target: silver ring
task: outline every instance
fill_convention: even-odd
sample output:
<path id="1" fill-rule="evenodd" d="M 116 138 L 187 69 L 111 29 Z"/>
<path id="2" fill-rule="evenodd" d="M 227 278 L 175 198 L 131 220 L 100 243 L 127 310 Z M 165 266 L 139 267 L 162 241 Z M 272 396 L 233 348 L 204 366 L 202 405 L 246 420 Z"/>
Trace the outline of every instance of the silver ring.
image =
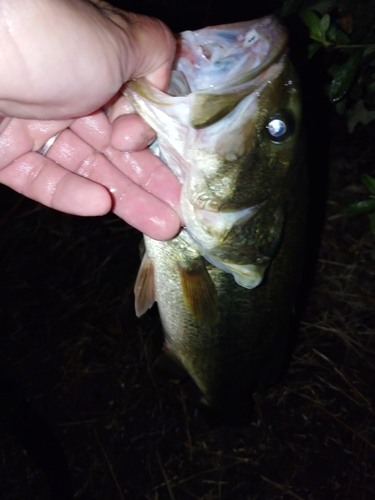
<path id="1" fill-rule="evenodd" d="M 59 132 L 46 141 L 46 142 L 38 152 L 39 153 L 45 157 L 48 151 L 54 143 L 58 136 L 59 136 L 60 132 Z"/>

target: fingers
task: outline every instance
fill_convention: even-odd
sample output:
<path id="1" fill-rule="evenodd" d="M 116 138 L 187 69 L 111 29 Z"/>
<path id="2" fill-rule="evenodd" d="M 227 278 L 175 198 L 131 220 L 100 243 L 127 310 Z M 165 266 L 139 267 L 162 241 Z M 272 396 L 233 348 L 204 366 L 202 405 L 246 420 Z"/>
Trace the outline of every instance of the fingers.
<path id="1" fill-rule="evenodd" d="M 22 155 L 6 167 L 0 170 L 0 182 L 22 194 L 49 207 L 71 214 L 85 216 L 103 215 L 111 209 L 112 203 L 111 197 L 107 190 L 103 187 L 64 169 L 49 159 L 36 152 L 30 152 Z"/>
<path id="2" fill-rule="evenodd" d="M 8 24 L 13 30 L 6 29 L 0 61 L 8 70 L 0 83 L 0 182 L 48 206 L 70 213 L 82 215 L 98 215 L 106 212 L 112 207 L 114 212 L 134 226 L 154 238 L 167 239 L 178 233 L 180 222 L 175 210 L 179 203 L 180 185 L 164 164 L 146 149 L 156 134 L 135 114 L 129 114 L 129 104 L 122 100 L 110 113 L 113 129 L 104 113 L 95 113 L 74 122 L 70 117 L 85 115 L 113 100 L 125 81 L 144 76 L 161 90 L 167 87 L 175 46 L 174 37 L 165 25 L 156 19 L 121 12 L 98 0 L 94 0 L 100 10 L 85 2 L 31 3 L 26 10 L 19 11 L 18 5 L 8 9 Z M 60 134 L 45 156 L 37 153 L 47 140 L 59 132 Z M 46 119 L 58 117 L 63 120 L 45 122 L 4 118 L 3 115 Z M 66 37 L 66 26 L 70 27 L 71 37 Z"/>
<path id="3" fill-rule="evenodd" d="M 121 151 L 134 151 L 144 149 L 156 138 L 156 133 L 136 112 L 134 108 L 123 94 L 116 98 L 106 110 L 107 118 L 112 127 L 111 134 L 111 145 L 115 148 Z"/>
<path id="4" fill-rule="evenodd" d="M 120 93 L 113 99 L 109 106 L 106 107 L 106 114 L 111 125 L 116 119 L 118 117 L 124 114 L 134 114 L 136 113 L 135 109 L 129 101 L 125 97 L 122 93 L 122 88 Z"/>
<path id="5" fill-rule="evenodd" d="M 56 134 L 65 129 L 71 124 L 73 120 L 48 121 L 26 120 L 11 118 L 4 118 L 0 126 L 0 169 L 4 168 L 21 156 L 31 151 L 37 151 L 52 137 Z"/>
<path id="6" fill-rule="evenodd" d="M 157 19 L 147 18 L 142 18 L 145 27 L 144 31 L 140 30 L 138 34 L 138 39 L 140 42 L 141 53 L 143 57 L 138 64 L 136 74 L 131 77 L 136 78 L 144 76 L 154 85 L 161 90 L 165 90 L 168 87 L 170 75 L 170 69 L 172 65 L 175 53 L 176 45 L 176 41 L 172 33 L 162 22 Z M 153 44 L 153 51 L 150 50 L 150 34 L 152 33 L 154 37 L 154 42 L 157 48 Z"/>
<path id="7" fill-rule="evenodd" d="M 120 151 L 126 151 L 130 152 L 147 148 L 157 135 L 144 121 L 139 115 L 133 114 L 124 114 L 116 119 L 112 124 L 111 146 Z"/>
<path id="8" fill-rule="evenodd" d="M 120 27 L 119 36 L 123 43 L 125 48 L 122 53 L 122 57 L 121 61 L 124 83 L 128 80 L 145 76 L 150 82 L 161 90 L 165 90 L 168 86 L 171 68 L 175 53 L 176 41 L 172 33 L 163 22 L 157 19 L 112 8 L 113 9 L 105 9 L 104 13 L 110 18 L 112 22 Z"/>
<path id="9" fill-rule="evenodd" d="M 19 192 L 50 207 L 69 213 L 80 215 L 101 215 L 112 209 L 116 214 L 141 231 L 156 239 L 169 239 L 179 231 L 180 221 L 176 212 L 179 202 L 180 184 L 166 166 L 147 149 L 132 153 L 120 151 L 111 145 L 111 127 L 106 116 L 102 111 L 76 121 L 44 122 L 10 119 L 0 133 L 0 181 Z M 120 117 L 115 127 L 116 133 L 114 140 L 122 148 L 133 142 L 134 147 L 145 146 L 153 135 L 148 126 L 139 118 L 134 115 Z M 62 129 L 62 131 L 44 156 L 30 150 L 39 150 L 46 141 Z M 135 140 L 129 130 L 129 126 L 138 128 Z M 72 129 L 63 129 L 70 124 Z M 141 131 L 144 126 L 143 140 Z"/>
<path id="10" fill-rule="evenodd" d="M 91 146 L 90 150 L 85 150 L 85 154 L 89 156 L 93 154 L 94 150 L 102 152 L 118 170 L 124 174 L 137 184 L 167 204 L 175 210 L 178 210 L 180 196 L 181 186 L 179 182 L 164 163 L 147 149 L 130 153 L 119 151 L 113 148 L 110 141 L 111 128 L 104 113 L 96 113 L 87 117 L 75 120 L 70 127 L 73 132 Z M 119 130 L 124 123 L 118 122 Z"/>
<path id="11" fill-rule="evenodd" d="M 136 228 L 155 239 L 170 239 L 178 232 L 180 225 L 180 219 L 172 207 L 179 198 L 180 186 L 178 182 L 163 164 L 148 151 L 152 161 L 153 157 L 161 163 L 154 167 L 148 160 L 144 166 L 145 157 L 138 158 L 129 153 L 116 152 L 111 146 L 105 146 L 108 142 L 108 137 L 102 134 L 102 128 L 98 126 L 98 122 L 91 117 L 91 119 L 79 119 L 72 128 L 78 133 L 68 130 L 61 133 L 47 153 L 48 158 L 54 161 L 66 169 L 101 185 L 106 186 L 112 197 L 112 210 L 120 217 Z M 97 150 L 101 148 L 107 154 L 108 158 Z M 96 148 L 92 147 L 88 142 L 95 142 Z M 171 191 L 173 195 L 165 195 L 165 191 Z M 165 205 L 166 200 L 170 206 Z"/>
<path id="12" fill-rule="evenodd" d="M 67 118 L 85 115 L 107 104 L 127 80 L 144 76 L 160 88 L 167 87 L 170 67 L 174 56 L 175 41 L 171 32 L 158 20 L 107 7 L 101 10 L 86 1 L 70 1 L 54 2 L 50 1 L 26 2 L 13 0 L 0 3 L 0 67 L 1 71 L 0 88 L 0 113 L 9 116 L 44 119 Z"/>

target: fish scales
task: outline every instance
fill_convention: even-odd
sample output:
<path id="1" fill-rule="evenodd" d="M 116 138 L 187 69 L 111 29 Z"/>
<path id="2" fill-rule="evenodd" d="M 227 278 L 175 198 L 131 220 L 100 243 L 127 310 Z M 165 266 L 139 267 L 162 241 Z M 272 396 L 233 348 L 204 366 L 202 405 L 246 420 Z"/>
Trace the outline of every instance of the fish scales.
<path id="1" fill-rule="evenodd" d="M 290 320 L 300 273 L 300 263 L 303 246 L 306 193 L 306 181 L 300 135 L 300 107 L 298 79 L 287 57 L 287 39 L 285 31 L 273 16 L 258 20 L 181 33 L 169 93 L 163 93 L 142 79 L 129 83 L 125 93 L 136 109 L 156 131 L 158 153 L 182 182 L 181 209 L 184 226 L 178 236 L 169 241 L 159 242 L 145 236 L 145 253 L 135 287 L 137 315 L 142 315 L 156 300 L 165 333 L 166 352 L 184 367 L 202 392 L 208 413 L 219 421 L 233 422 L 250 418 L 253 392 L 276 381 L 281 373 L 289 339 Z"/>

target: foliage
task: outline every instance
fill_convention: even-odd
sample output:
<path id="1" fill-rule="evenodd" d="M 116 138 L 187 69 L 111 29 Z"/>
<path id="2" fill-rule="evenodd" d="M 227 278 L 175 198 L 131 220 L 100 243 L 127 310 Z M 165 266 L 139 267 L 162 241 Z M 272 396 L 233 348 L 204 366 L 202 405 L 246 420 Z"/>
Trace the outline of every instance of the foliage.
<path id="1" fill-rule="evenodd" d="M 285 0 L 281 13 L 284 18 L 297 13 L 308 29 L 311 42 L 308 48 L 308 54 L 311 59 L 318 50 L 326 50 L 328 68 L 328 73 L 331 78 L 327 91 L 330 100 L 335 106 L 338 113 L 346 116 L 349 130 L 351 133 L 359 121 L 366 124 L 375 119 L 375 0 Z"/>
<path id="2" fill-rule="evenodd" d="M 370 194 L 368 200 L 362 200 L 351 204 L 345 209 L 345 214 L 349 216 L 353 216 L 365 214 L 369 214 L 371 231 L 375 236 L 375 178 L 367 174 L 363 174 L 361 178 L 362 182 Z"/>

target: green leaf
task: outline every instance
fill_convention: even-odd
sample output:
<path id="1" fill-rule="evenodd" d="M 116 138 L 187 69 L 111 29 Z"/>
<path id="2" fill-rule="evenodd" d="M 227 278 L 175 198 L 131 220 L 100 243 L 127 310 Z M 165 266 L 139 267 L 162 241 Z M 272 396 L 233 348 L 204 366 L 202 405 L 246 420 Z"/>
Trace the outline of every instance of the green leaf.
<path id="1" fill-rule="evenodd" d="M 321 42 L 325 42 L 325 35 L 322 29 L 320 19 L 315 13 L 310 10 L 305 10 L 300 13 L 300 17 L 309 29 L 309 35 L 311 39 Z"/>
<path id="2" fill-rule="evenodd" d="M 330 25 L 330 17 L 326 12 L 320 20 L 320 25 L 321 29 L 324 39 L 326 38 L 326 33 Z"/>
<path id="3" fill-rule="evenodd" d="M 348 45 L 350 44 L 350 40 L 349 36 L 340 29 L 339 28 L 336 24 L 332 23 L 329 27 L 326 34 L 327 39 L 332 42 L 338 45 Z"/>
<path id="4" fill-rule="evenodd" d="M 372 234 L 374 234 L 375 236 L 375 212 L 374 212 L 369 216 L 370 222 L 370 227 Z"/>
<path id="5" fill-rule="evenodd" d="M 339 66 L 334 69 L 335 75 L 330 85 L 329 92 L 329 97 L 332 102 L 336 102 L 343 98 L 348 91 L 353 81 L 362 62 L 362 51 L 356 49 L 353 54 L 346 60 L 346 62 Z"/>
<path id="6" fill-rule="evenodd" d="M 348 216 L 352 216 L 361 215 L 368 213 L 374 210 L 375 210 L 375 200 L 365 200 L 357 202 L 351 204 L 344 210 L 344 214 Z"/>
<path id="7" fill-rule="evenodd" d="M 308 49 L 308 56 L 310 60 L 314 54 L 321 48 L 325 46 L 320 42 L 314 42 L 311 44 L 309 44 Z"/>
<path id="8" fill-rule="evenodd" d="M 361 181 L 371 194 L 375 194 L 375 178 L 367 174 L 363 174 L 361 177 Z"/>

